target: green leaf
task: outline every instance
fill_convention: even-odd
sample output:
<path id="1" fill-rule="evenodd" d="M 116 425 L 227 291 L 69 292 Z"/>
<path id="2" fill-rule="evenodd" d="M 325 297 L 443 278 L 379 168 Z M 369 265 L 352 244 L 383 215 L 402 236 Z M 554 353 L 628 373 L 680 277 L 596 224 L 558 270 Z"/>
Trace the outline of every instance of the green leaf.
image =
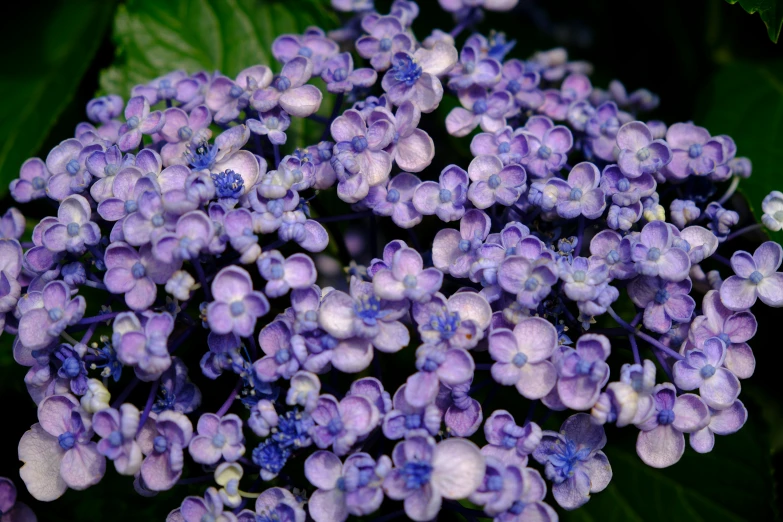
<path id="1" fill-rule="evenodd" d="M 309 26 L 313 25 L 328 29 L 337 25 L 337 18 L 322 0 L 172 0 L 164 2 L 157 0 L 129 0 L 126 4 L 119 7 L 114 25 L 114 36 L 117 46 L 117 56 L 113 65 L 101 73 L 100 86 L 104 93 L 116 93 L 126 97 L 133 86 L 144 83 L 176 69 L 183 69 L 190 73 L 201 70 L 218 71 L 232 78 L 244 68 L 258 64 L 265 64 L 275 68 L 279 66 L 271 53 L 271 45 L 276 37 L 285 33 L 301 33 Z M 301 137 L 313 123 L 301 121 L 291 129 L 293 134 Z M 329 109 L 330 103 L 325 100 L 322 112 Z"/>
<path id="2" fill-rule="evenodd" d="M 783 183 L 780 174 L 783 163 L 783 87 L 783 60 L 759 63 L 736 62 L 723 66 L 708 85 L 702 98 L 705 109 L 703 119 L 698 122 L 706 127 L 712 135 L 729 134 L 736 142 L 738 155 L 750 158 L 753 168 L 751 177 L 740 182 L 739 188 L 747 197 L 757 219 L 762 216 L 761 201 L 771 190 L 783 190 Z M 776 233 L 774 238 L 780 241 L 783 233 Z"/>
<path id="3" fill-rule="evenodd" d="M 0 198 L 6 193 L 10 181 L 19 176 L 19 169 L 24 161 L 38 152 L 49 131 L 72 99 L 100 44 L 111 19 L 114 3 L 107 0 L 85 0 L 81 2 L 55 2 L 44 8 L 33 2 L 28 7 L 16 6 L 26 13 L 16 13 L 19 21 L 28 19 L 29 23 L 8 23 L 3 32 L 8 41 L 16 44 L 4 54 L 4 73 L 0 78 Z M 29 24 L 35 24 L 34 32 Z"/>
<path id="4" fill-rule="evenodd" d="M 780 520 L 776 507 L 767 426 L 754 403 L 743 396 L 743 400 L 749 411 L 749 420 L 739 432 L 728 436 L 717 436 L 715 449 L 709 454 L 698 454 L 688 447 L 681 461 L 670 468 L 659 470 L 646 466 L 635 453 L 635 433 L 632 427 L 607 433 L 609 442 L 604 449 L 613 468 L 613 479 L 604 491 L 594 494 L 586 505 L 572 512 L 563 513 L 560 518 L 564 522 L 582 521 L 621 522 L 694 522 L 698 521 L 721 522 L 740 522 L 748 520 Z"/>
<path id="5" fill-rule="evenodd" d="M 777 43 L 783 24 L 783 0 L 726 0 L 731 4 L 739 3 L 742 8 L 750 14 L 758 12 L 762 20 L 767 28 L 769 37 L 773 42 Z"/>

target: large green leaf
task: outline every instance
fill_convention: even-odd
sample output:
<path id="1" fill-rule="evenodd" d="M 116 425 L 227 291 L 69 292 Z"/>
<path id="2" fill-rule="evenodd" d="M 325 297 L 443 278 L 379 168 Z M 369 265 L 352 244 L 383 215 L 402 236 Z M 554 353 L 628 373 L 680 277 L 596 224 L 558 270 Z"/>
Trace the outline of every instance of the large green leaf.
<path id="1" fill-rule="evenodd" d="M 736 140 L 738 155 L 750 157 L 754 171 L 749 179 L 740 181 L 740 189 L 747 197 L 757 219 L 762 215 L 761 206 L 762 199 L 772 190 L 783 190 L 783 179 L 780 174 L 783 163 L 783 69 L 783 60 L 763 63 L 733 62 L 721 68 L 707 87 L 703 99 L 705 111 L 703 118 L 697 122 L 706 126 L 712 134 L 728 134 Z M 780 241 L 782 234 L 778 233 L 775 238 Z"/>
<path id="2" fill-rule="evenodd" d="M 659 470 L 645 466 L 635 453 L 634 438 L 616 430 L 608 434 L 609 441 L 605 450 L 613 469 L 613 478 L 607 489 L 594 495 L 586 505 L 574 511 L 562 514 L 561 519 L 565 522 L 579 521 L 622 522 L 697 522 L 739 522 L 748 520 L 771 521 L 780 519 L 776 508 L 767 427 L 754 403 L 742 397 L 749 410 L 749 420 L 739 432 L 725 437 L 716 437 L 716 448 L 709 454 L 698 454 L 688 448 L 680 462 L 670 468 Z"/>
<path id="3" fill-rule="evenodd" d="M 172 70 L 183 69 L 191 73 L 199 70 L 218 71 L 232 78 L 243 69 L 252 65 L 265 64 L 274 68 L 278 65 L 271 53 L 271 44 L 278 35 L 286 33 L 301 33 L 309 26 L 314 25 L 327 29 L 336 26 L 336 17 L 322 0 L 171 0 L 164 2 L 157 0 L 131 0 L 118 8 L 113 35 L 117 45 L 117 56 L 113 65 L 101 74 L 100 82 L 101 90 L 126 96 L 134 85 L 145 83 Z M 291 133 L 301 137 L 305 123 L 296 120 Z M 332 105 L 325 100 L 321 111 L 328 111 Z"/>
<path id="4" fill-rule="evenodd" d="M 751 14 L 758 12 L 768 31 L 768 35 L 773 42 L 777 43 L 783 24 L 783 0 L 726 0 L 731 4 L 739 3 L 741 7 Z"/>
<path id="5" fill-rule="evenodd" d="M 21 164 L 29 157 L 37 153 L 48 133 L 72 98 L 101 42 L 111 19 L 114 3 L 108 0 L 85 0 L 80 2 L 53 1 L 44 8 L 35 3 L 20 4 L 16 15 L 20 23 L 9 23 L 4 26 L 4 37 L 15 44 L 14 48 L 6 48 L 4 55 L 4 73 L 0 77 L 0 197 L 6 193 L 10 181 L 18 176 Z"/>

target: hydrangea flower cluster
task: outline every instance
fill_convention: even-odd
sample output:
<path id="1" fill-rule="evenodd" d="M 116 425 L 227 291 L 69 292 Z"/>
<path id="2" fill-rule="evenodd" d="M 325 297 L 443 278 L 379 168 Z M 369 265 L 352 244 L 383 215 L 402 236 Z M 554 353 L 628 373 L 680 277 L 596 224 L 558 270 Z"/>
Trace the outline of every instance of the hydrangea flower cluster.
<path id="1" fill-rule="evenodd" d="M 694 125 L 640 119 L 657 106 L 657 97 L 643 89 L 629 95 L 618 81 L 605 90 L 592 87 L 589 64 L 569 61 L 563 49 L 538 52 L 528 59 L 508 58 L 515 42 L 500 34 L 470 34 L 458 50 L 454 41 L 488 11 L 510 11 L 516 0 L 439 0 L 457 25 L 418 40 L 411 29 L 419 8 L 412 0 L 395 0 L 389 14 L 376 13 L 370 1 L 332 0 L 337 10 L 356 13 L 344 28 L 328 35 L 318 28 L 277 38 L 271 50 L 280 64 L 253 65 L 234 76 L 176 71 L 133 89 L 127 101 L 113 93 L 88 103 L 86 122 L 42 159 L 29 159 L 9 188 L 17 203 L 51 199 L 58 211 L 36 223 L 24 241 L 26 219 L 13 207 L 0 218 L 0 332 L 14 336 L 13 357 L 29 369 L 25 381 L 39 418 L 19 442 L 20 476 L 32 496 L 45 502 L 99 484 L 110 462 L 143 496 L 170 489 L 204 468 L 214 483 L 170 513 L 168 521 L 343 520 L 376 512 L 385 503 L 401 500 L 407 517 L 426 522 L 444 510 L 507 521 L 557 521 L 553 503 L 568 511 L 582 506 L 612 479 L 603 424 L 636 428 L 639 459 L 659 469 L 677 463 L 688 441 L 696 452 L 710 452 L 717 436 L 737 432 L 747 419 L 739 383 L 753 374 L 754 303 L 783 307 L 783 249 L 774 242 L 719 256 L 737 235 L 738 213 L 723 207 L 752 166 L 737 154 L 733 139 Z M 343 238 L 327 223 L 384 216 L 410 235 L 389 242 L 366 267 L 350 263 L 348 284 L 328 275 L 322 252 Z M 433 114 L 445 95 L 460 101 L 444 120 L 447 131 L 467 144 L 474 160 L 432 172 L 435 144 L 419 123 Z M 294 117 L 325 122 L 324 141 L 293 150 L 283 149 Z M 198 374 L 237 383 L 219 408 L 206 409 L 205 391 L 190 379 Z M 0 515 L 34 521 L 8 480 L 0 478 Z M 382 377 L 381 360 L 411 352 L 403 384 L 392 390 Z M 783 225 L 783 194 L 774 191 L 763 201 L 764 225 L 775 231 Z M 318 203 L 319 193 L 333 190 L 355 213 L 330 217 Z M 523 397 L 531 406 L 528 414 L 491 408 L 494 393 Z M 336 104 L 331 118 L 316 115 L 325 94 L 309 82 L 319 76 Z M 414 226 L 442 223 L 430 245 L 419 245 Z M 188 367 L 180 352 L 197 349 L 199 336 L 207 340 L 198 367 Z M 538 426 L 553 412 L 573 410 L 556 432 Z M 627 349 L 634 360 L 615 373 L 608 362 L 612 352 Z M 302 463 L 306 481 L 293 489 L 289 469 Z M 712 202 L 708 196 L 728 183 L 726 194 Z M 128 400 L 138 386 L 147 401 Z M 536 404 L 548 411 L 535 422 Z M 342 51 L 351 42 L 358 56 Z"/>

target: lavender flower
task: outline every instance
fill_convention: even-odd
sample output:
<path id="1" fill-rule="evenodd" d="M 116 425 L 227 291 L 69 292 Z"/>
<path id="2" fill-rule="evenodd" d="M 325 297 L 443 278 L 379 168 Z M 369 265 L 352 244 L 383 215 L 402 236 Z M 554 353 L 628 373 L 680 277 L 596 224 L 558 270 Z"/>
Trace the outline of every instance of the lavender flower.
<path id="1" fill-rule="evenodd" d="M 352 91 L 356 87 L 370 87 L 377 81 L 377 73 L 372 69 L 366 68 L 354 69 L 353 60 L 350 53 L 342 53 L 331 58 L 324 63 L 321 73 L 321 78 L 326 82 L 328 91 L 334 93 L 344 93 Z"/>
<path id="2" fill-rule="evenodd" d="M 507 206 L 513 205 L 526 189 L 526 174 L 524 168 L 519 165 L 510 165 L 504 166 L 502 160 L 496 156 L 482 155 L 476 157 L 470 164 L 468 168 L 468 175 L 473 182 L 468 191 L 468 197 L 477 209 L 485 209 L 496 203 Z"/>
<path id="3" fill-rule="evenodd" d="M 138 435 L 137 440 L 145 457 L 141 466 L 141 478 L 148 489 L 154 491 L 164 491 L 170 489 L 181 476 L 184 464 L 183 453 L 193 435 L 192 424 L 186 416 L 180 413 L 172 411 L 165 411 L 158 415 L 151 414 Z"/>
<path id="4" fill-rule="evenodd" d="M 369 59 L 372 67 L 377 71 L 384 71 L 392 65 L 392 57 L 401 52 L 410 52 L 413 47 L 413 42 L 409 35 L 405 33 L 405 29 L 400 19 L 394 16 L 389 15 L 372 19 L 366 16 L 362 23 L 362 28 L 370 35 L 363 36 L 356 41 L 356 50 L 361 57 Z"/>
<path id="5" fill-rule="evenodd" d="M 673 320 L 681 323 L 689 322 L 697 303 L 689 295 L 692 285 L 690 278 L 677 282 L 668 282 L 656 277 L 646 277 L 642 276 L 635 279 L 629 284 L 628 293 L 634 303 L 639 307 L 644 309 L 644 324 L 648 329 L 660 333 L 666 333 L 671 329 Z"/>
<path id="6" fill-rule="evenodd" d="M 241 268 L 229 266 L 221 270 L 215 277 L 212 283 L 212 293 L 214 300 L 208 306 L 207 315 L 210 326 L 215 333 L 222 334 L 231 332 L 241 337 L 252 336 L 257 318 L 266 314 L 269 310 L 269 305 L 265 296 L 260 292 L 253 290 L 252 282 L 248 273 Z"/>
<path id="7" fill-rule="evenodd" d="M 436 215 L 443 221 L 453 221 L 461 218 L 465 213 L 465 203 L 467 199 L 467 193 L 469 180 L 468 175 L 464 170 L 455 165 L 449 165 L 441 172 L 438 183 L 427 180 L 417 187 L 413 195 L 412 201 L 416 210 L 423 215 Z"/>
<path id="8" fill-rule="evenodd" d="M 401 105 L 404 101 L 411 101 L 422 113 L 429 113 L 436 109 L 443 97 L 443 89 L 438 76 L 448 73 L 457 61 L 457 51 L 454 46 L 441 42 L 436 42 L 432 49 L 420 48 L 412 54 L 403 51 L 395 53 L 392 59 L 392 68 L 387 71 L 382 80 L 382 86 L 390 101 L 397 106 Z"/>
<path id="9" fill-rule="evenodd" d="M 143 458 L 141 449 L 135 438 L 139 426 L 140 418 L 138 409 L 130 403 L 125 403 L 120 406 L 119 410 L 112 408 L 103 409 L 94 414 L 93 421 L 93 428 L 95 432 L 102 439 L 98 442 L 97 449 L 100 454 L 113 461 L 117 472 L 123 475 L 134 476 L 140 469 Z"/>
<path id="10" fill-rule="evenodd" d="M 713 449 L 715 442 L 715 435 L 727 435 L 739 431 L 745 423 L 748 416 L 748 412 L 741 401 L 736 400 L 728 408 L 717 410 L 709 408 L 710 416 L 709 424 L 700 430 L 691 433 L 689 437 L 689 443 L 694 450 L 700 453 L 705 453 L 709 452 Z"/>
<path id="11" fill-rule="evenodd" d="M 736 275 L 731 276 L 721 285 L 720 294 L 723 305 L 734 311 L 740 311 L 748 309 L 754 305 L 757 299 L 770 306 L 777 307 L 783 306 L 783 274 L 776 272 L 783 260 L 783 249 L 778 243 L 767 241 L 757 248 L 753 255 L 743 251 L 735 252 L 731 258 L 731 265 Z"/>
<path id="12" fill-rule="evenodd" d="M 423 261 L 418 252 L 409 248 L 402 248 L 395 253 L 392 260 L 390 269 L 382 269 L 373 276 L 373 289 L 380 298 L 395 301 L 406 299 L 418 302 L 428 302 L 440 288 L 443 280 L 443 273 L 436 268 L 423 269 Z"/>
<path id="13" fill-rule="evenodd" d="M 314 443 L 321 449 L 332 446 L 335 454 L 341 456 L 347 454 L 354 444 L 364 439 L 374 427 L 380 423 L 380 414 L 376 407 L 367 399 L 361 396 L 351 395 L 338 402 L 332 395 L 322 395 L 318 400 L 312 414 L 313 419 L 316 424 L 312 434 Z"/>
<path id="14" fill-rule="evenodd" d="M 323 30 L 315 27 L 308 27 L 302 36 L 288 34 L 277 37 L 272 45 L 272 52 L 276 59 L 284 64 L 298 56 L 309 58 L 313 64 L 313 74 L 317 75 L 321 74 L 327 60 L 337 55 L 339 48 L 335 42 L 325 36 Z"/>
<path id="15" fill-rule="evenodd" d="M 219 418 L 216 414 L 207 413 L 198 418 L 197 433 L 189 442 L 189 452 L 195 461 L 202 464 L 214 465 L 222 459 L 228 462 L 235 462 L 246 452 L 243 444 L 242 425 L 241 419 L 234 414 L 229 414 Z"/>
<path id="16" fill-rule="evenodd" d="M 58 281 L 51 281 L 40 291 L 28 293 L 26 307 L 20 310 L 22 314 L 19 323 L 18 333 L 20 342 L 28 349 L 32 350 L 44 348 L 57 339 L 62 332 L 69 326 L 81 320 L 85 312 L 86 302 L 84 296 L 77 296 L 72 299 L 70 290 L 65 283 Z"/>

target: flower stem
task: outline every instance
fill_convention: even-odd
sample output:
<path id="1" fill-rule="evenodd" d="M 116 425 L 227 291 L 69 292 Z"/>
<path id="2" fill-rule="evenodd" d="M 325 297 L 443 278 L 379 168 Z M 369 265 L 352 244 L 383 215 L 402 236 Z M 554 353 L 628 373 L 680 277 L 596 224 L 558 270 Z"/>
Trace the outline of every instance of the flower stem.
<path id="1" fill-rule="evenodd" d="M 158 379 L 152 383 L 148 397 L 143 411 L 139 421 L 139 424 L 136 435 L 138 436 L 141 432 L 151 411 L 156 395 L 159 386 L 160 380 Z"/>
<path id="2" fill-rule="evenodd" d="M 718 201 L 719 204 L 722 205 L 733 195 L 737 188 L 739 184 L 741 178 L 738 176 L 734 176 L 731 183 L 726 192 Z"/>
<path id="3" fill-rule="evenodd" d="M 192 265 L 202 286 L 206 299 L 206 300 L 211 301 L 212 299 L 210 289 L 207 283 L 204 271 L 199 260 L 193 260 Z"/>
<path id="4" fill-rule="evenodd" d="M 629 340 L 632 348 L 634 359 L 635 364 L 640 364 L 641 362 L 636 337 L 633 333 L 629 335 Z"/>
<path id="5" fill-rule="evenodd" d="M 120 314 L 122 312 L 108 312 L 110 313 L 101 314 L 96 316 L 84 318 L 75 324 L 79 325 L 90 325 L 92 324 L 110 320 Z"/>
<path id="6" fill-rule="evenodd" d="M 741 236 L 753 231 L 758 230 L 763 228 L 763 224 L 759 223 L 754 223 L 756 224 L 749 225 L 738 230 L 728 235 L 724 241 L 724 243 L 733 239 L 739 236 Z"/>
<path id="7" fill-rule="evenodd" d="M 102 283 L 97 282 L 89 280 L 85 280 L 83 284 L 88 287 L 95 288 L 101 290 L 107 290 L 107 287 Z"/>
<path id="8" fill-rule="evenodd" d="M 678 360 L 684 359 L 684 357 L 678 353 L 647 334 L 641 331 L 639 327 L 635 328 L 625 321 L 609 306 L 606 311 L 615 319 L 615 321 L 630 333 L 639 337 L 655 348 Z"/>
<path id="9" fill-rule="evenodd" d="M 138 377 L 134 377 L 134 378 L 117 397 L 113 403 L 112 403 L 111 407 L 117 409 L 125 400 L 135 388 L 141 381 Z"/>
<path id="10" fill-rule="evenodd" d="M 217 417 L 222 417 L 228 410 L 235 400 L 238 393 L 241 388 L 243 380 L 240 378 L 227 399 L 224 403 L 216 413 Z"/>

